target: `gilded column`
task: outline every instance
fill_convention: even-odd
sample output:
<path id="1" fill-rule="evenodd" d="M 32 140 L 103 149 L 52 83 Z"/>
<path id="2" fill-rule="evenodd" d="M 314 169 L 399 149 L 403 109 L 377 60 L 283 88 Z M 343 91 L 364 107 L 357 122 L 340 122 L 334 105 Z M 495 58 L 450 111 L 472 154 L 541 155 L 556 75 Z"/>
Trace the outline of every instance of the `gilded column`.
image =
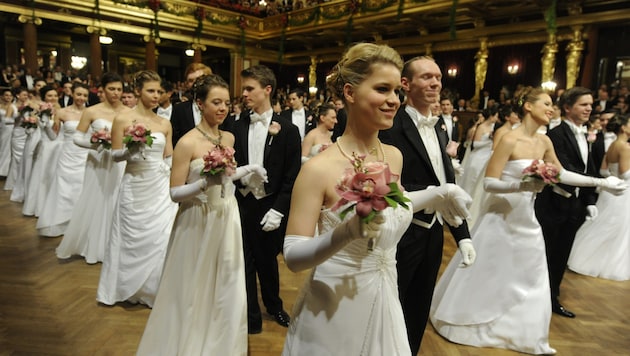
<path id="1" fill-rule="evenodd" d="M 243 69 L 245 69 L 243 57 L 242 58 L 240 50 L 236 49 L 237 50 L 230 50 L 230 87 L 232 91 L 232 97 L 238 97 L 242 94 L 241 91 L 241 79 L 240 74 Z"/>
<path id="2" fill-rule="evenodd" d="M 555 69 L 555 57 L 558 50 L 558 46 L 555 34 L 549 33 L 547 42 L 544 46 L 542 52 L 543 54 L 541 59 L 542 63 L 542 83 L 546 83 L 553 82 L 553 80 Z M 553 90 L 550 86 L 549 89 Z"/>
<path id="3" fill-rule="evenodd" d="M 424 55 L 428 57 L 433 57 L 432 50 L 432 43 L 425 43 L 424 45 L 425 49 L 425 53 Z"/>
<path id="4" fill-rule="evenodd" d="M 568 44 L 566 49 L 567 53 L 566 58 L 566 89 L 569 89 L 575 86 L 580 72 L 581 61 L 584 48 L 584 42 L 582 39 L 582 34 L 583 26 L 572 26 L 573 34 L 573 38 Z"/>
<path id="5" fill-rule="evenodd" d="M 317 57 L 315 56 L 311 56 L 310 59 L 311 59 L 311 63 L 309 67 L 309 93 L 311 98 L 314 98 L 316 94 L 315 90 L 310 88 L 317 88 L 317 77 L 316 73 L 317 65 Z"/>
<path id="6" fill-rule="evenodd" d="M 488 39 L 484 37 L 480 39 L 480 46 L 478 51 L 475 56 L 475 91 L 474 96 L 472 99 L 475 103 L 479 102 L 480 93 L 484 87 L 487 73 L 487 62 L 488 54 L 487 41 Z"/>
<path id="7" fill-rule="evenodd" d="M 202 52 L 206 50 L 206 46 L 200 43 L 193 43 L 192 46 L 193 51 L 194 49 L 193 62 L 196 63 L 202 63 Z"/>
<path id="8" fill-rule="evenodd" d="M 100 34 L 99 30 L 91 31 L 90 40 L 90 73 L 93 78 L 102 78 L 102 50 L 101 45 L 99 40 Z"/>

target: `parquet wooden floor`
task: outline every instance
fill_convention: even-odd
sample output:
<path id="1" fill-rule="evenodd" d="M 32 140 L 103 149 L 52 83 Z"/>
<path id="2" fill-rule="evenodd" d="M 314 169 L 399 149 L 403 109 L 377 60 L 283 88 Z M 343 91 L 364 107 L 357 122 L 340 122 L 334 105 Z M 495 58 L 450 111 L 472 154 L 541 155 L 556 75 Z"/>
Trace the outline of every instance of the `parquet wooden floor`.
<path id="1" fill-rule="evenodd" d="M 112 307 L 97 305 L 95 297 L 101 264 L 89 265 L 79 258 L 63 262 L 56 259 L 54 251 L 61 239 L 38 237 L 34 228 L 36 219 L 21 216 L 21 204 L 10 202 L 8 192 L 0 191 L 0 355 L 133 355 L 150 312 L 146 307 L 122 303 Z M 567 271 L 563 288 L 563 303 L 578 315 L 575 320 L 554 316 L 551 323 L 550 344 L 558 350 L 558 355 L 630 355 L 630 282 L 614 282 L 582 276 Z M 420 355 L 470 356 L 483 355 L 516 355 L 519 353 L 503 350 L 475 348 L 453 344 L 438 336 L 429 324 L 426 331 Z M 286 330 L 270 320 L 265 320 L 262 334 L 249 336 L 250 356 L 280 355 Z M 287 270 L 281 259 L 281 292 L 287 310 L 291 310 L 298 290 L 308 273 L 295 274 Z M 454 243 L 447 238 L 443 267 L 455 250 Z"/>

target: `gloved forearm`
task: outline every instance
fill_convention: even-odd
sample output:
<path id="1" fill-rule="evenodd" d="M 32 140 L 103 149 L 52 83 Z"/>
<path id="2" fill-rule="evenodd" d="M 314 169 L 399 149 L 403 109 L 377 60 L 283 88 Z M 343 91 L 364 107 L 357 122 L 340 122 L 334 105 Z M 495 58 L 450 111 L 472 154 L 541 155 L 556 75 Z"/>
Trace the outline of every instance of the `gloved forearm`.
<path id="1" fill-rule="evenodd" d="M 267 173 L 265 168 L 257 164 L 250 164 L 238 167 L 237 167 L 234 174 L 230 176 L 230 180 L 234 181 L 238 180 L 251 173 L 254 175 L 258 175 L 265 182 L 267 182 Z"/>
<path id="2" fill-rule="evenodd" d="M 170 188 L 170 194 L 172 201 L 177 202 L 181 202 L 192 198 L 205 191 L 207 187 L 207 180 L 204 178 L 202 178 L 189 184 L 181 185 L 183 186 L 177 186 Z"/>
<path id="3" fill-rule="evenodd" d="M 112 159 L 117 162 L 124 161 L 130 158 L 131 154 L 128 149 L 124 148 L 125 149 L 118 149 L 112 150 L 111 155 L 112 155 Z"/>
<path id="4" fill-rule="evenodd" d="M 47 125 L 43 127 L 43 129 L 47 136 L 50 140 L 54 140 L 57 138 L 57 134 L 50 125 Z"/>
<path id="5" fill-rule="evenodd" d="M 597 178 L 579 174 L 571 171 L 562 170 L 559 175 L 561 183 L 574 186 L 589 187 L 598 187 L 611 193 L 617 195 L 622 194 L 627 187 L 624 181 L 614 176 L 610 176 L 606 178 Z"/>
<path id="6" fill-rule="evenodd" d="M 283 253 L 287 266 L 292 272 L 297 272 L 317 266 L 332 256 L 353 240 L 360 238 L 376 238 L 380 233 L 379 229 L 384 220 L 383 216 L 379 214 L 369 223 L 362 223 L 359 216 L 355 215 L 349 220 L 339 225 L 335 229 L 312 238 L 303 236 L 289 235 L 285 237 Z"/>
<path id="7" fill-rule="evenodd" d="M 99 145 L 96 143 L 92 143 L 90 140 L 90 136 L 86 133 L 78 131 L 76 131 L 73 135 L 73 141 L 75 145 L 85 148 L 90 149 L 95 149 Z"/>
<path id="8" fill-rule="evenodd" d="M 452 183 L 448 183 L 440 186 L 427 188 L 427 189 L 410 192 L 407 194 L 412 203 L 414 212 L 424 210 L 428 213 L 436 211 L 439 212 L 449 225 L 456 227 L 462 224 L 464 219 L 469 216 L 468 208 L 472 202 L 471 197 L 460 187 Z"/>
<path id="9" fill-rule="evenodd" d="M 520 189 L 520 182 L 516 181 L 509 182 L 501 180 L 497 178 L 491 177 L 485 177 L 483 181 L 484 188 L 487 192 L 496 193 L 507 193 L 518 192 Z"/>

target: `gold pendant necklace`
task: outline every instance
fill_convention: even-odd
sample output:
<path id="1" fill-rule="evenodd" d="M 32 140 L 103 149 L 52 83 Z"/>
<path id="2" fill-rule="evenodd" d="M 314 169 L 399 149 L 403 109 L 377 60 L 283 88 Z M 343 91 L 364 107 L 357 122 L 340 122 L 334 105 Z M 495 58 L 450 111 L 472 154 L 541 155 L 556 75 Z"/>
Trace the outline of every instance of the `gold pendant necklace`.
<path id="1" fill-rule="evenodd" d="M 336 145 L 343 156 L 352 161 L 353 159 L 352 157 L 345 152 L 341 146 L 341 137 L 339 137 L 338 139 L 337 137 Z M 378 152 L 376 148 L 377 147 L 373 147 L 368 151 L 367 155 L 370 155 L 375 156 L 377 161 L 378 161 Z M 385 154 L 383 146 L 380 140 L 378 140 L 379 147 L 381 154 L 383 163 L 385 160 Z"/>
<path id="2" fill-rule="evenodd" d="M 209 141 L 214 144 L 218 146 L 222 145 L 221 144 L 222 135 L 221 130 L 219 130 L 219 134 L 217 138 L 214 138 L 202 130 L 197 126 L 195 128 Z"/>

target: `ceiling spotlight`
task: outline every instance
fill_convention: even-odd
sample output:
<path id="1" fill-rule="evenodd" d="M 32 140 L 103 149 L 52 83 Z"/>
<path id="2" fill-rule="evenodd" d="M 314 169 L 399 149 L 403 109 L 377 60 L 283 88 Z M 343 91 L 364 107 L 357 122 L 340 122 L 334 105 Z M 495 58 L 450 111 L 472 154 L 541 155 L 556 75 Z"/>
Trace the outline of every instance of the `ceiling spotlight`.
<path id="1" fill-rule="evenodd" d="M 191 48 L 189 48 L 185 50 L 185 55 L 189 57 L 193 57 L 195 53 L 195 50 Z"/>
<path id="2" fill-rule="evenodd" d="M 507 69 L 508 73 L 513 75 L 517 73 L 518 73 L 519 69 L 519 65 L 518 64 L 514 64 L 512 65 L 508 65 Z"/>

